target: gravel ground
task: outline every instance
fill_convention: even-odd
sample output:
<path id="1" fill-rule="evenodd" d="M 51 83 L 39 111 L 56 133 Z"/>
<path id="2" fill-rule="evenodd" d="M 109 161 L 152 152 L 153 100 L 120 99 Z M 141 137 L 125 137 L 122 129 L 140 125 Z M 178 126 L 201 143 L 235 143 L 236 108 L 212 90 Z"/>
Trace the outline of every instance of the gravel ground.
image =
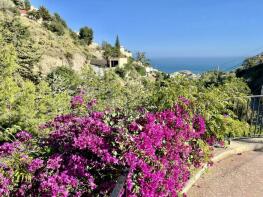
<path id="1" fill-rule="evenodd" d="M 263 150 L 260 151 L 243 153 L 244 154 L 235 155 L 228 158 L 217 163 L 205 173 L 189 191 L 187 195 L 189 197 L 263 197 Z"/>

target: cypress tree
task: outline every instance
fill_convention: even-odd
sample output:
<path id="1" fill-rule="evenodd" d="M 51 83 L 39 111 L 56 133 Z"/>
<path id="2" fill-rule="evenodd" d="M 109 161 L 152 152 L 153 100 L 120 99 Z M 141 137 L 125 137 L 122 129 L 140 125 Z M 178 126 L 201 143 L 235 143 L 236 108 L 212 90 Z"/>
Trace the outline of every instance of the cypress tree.
<path id="1" fill-rule="evenodd" d="M 121 53 L 120 49 L 121 45 L 120 46 L 119 36 L 117 35 L 115 43 L 115 49 L 116 57 L 120 57 Z"/>

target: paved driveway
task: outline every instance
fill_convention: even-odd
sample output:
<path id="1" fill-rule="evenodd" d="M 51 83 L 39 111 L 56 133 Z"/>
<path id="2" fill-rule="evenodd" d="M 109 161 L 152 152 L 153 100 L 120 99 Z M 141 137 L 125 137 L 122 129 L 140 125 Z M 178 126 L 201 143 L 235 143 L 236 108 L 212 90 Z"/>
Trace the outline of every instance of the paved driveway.
<path id="1" fill-rule="evenodd" d="M 187 195 L 189 197 L 263 197 L 263 150 L 261 151 L 244 153 L 239 155 L 235 155 L 228 158 L 217 163 L 204 174 L 190 190 Z"/>

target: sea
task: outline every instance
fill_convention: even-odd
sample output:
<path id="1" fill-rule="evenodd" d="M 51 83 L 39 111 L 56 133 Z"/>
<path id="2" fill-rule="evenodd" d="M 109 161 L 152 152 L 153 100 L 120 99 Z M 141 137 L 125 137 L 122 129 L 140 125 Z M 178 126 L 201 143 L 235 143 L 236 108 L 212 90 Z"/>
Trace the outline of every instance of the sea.
<path id="1" fill-rule="evenodd" d="M 234 70 L 234 69 L 239 67 L 246 58 L 247 57 L 178 57 L 160 58 L 152 57 L 150 60 L 153 67 L 163 72 L 170 73 L 187 70 L 193 72 L 191 73 L 200 74 L 209 71 L 218 70 L 226 72 L 229 71 Z"/>

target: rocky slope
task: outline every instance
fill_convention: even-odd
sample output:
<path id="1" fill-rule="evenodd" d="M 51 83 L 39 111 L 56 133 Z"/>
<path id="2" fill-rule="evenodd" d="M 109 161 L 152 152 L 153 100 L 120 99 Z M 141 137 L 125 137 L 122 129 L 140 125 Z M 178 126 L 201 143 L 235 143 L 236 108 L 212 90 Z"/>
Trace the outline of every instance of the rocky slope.
<path id="1" fill-rule="evenodd" d="M 2 27 L 4 23 L 11 22 L 15 20 L 22 24 L 20 25 L 26 28 L 29 32 L 29 36 L 28 40 L 32 40 L 34 47 L 28 47 L 28 50 L 32 50 L 33 53 L 37 50 L 40 55 L 40 59 L 35 66 L 34 70 L 41 73 L 45 74 L 54 68 L 60 66 L 68 66 L 72 67 L 76 71 L 80 70 L 84 65 L 89 63 L 90 59 L 94 57 L 101 57 L 102 51 L 97 47 L 85 45 L 78 43 L 72 38 L 70 34 L 70 30 L 66 29 L 64 35 L 60 36 L 48 30 L 39 22 L 30 19 L 25 16 L 21 16 L 20 14 L 16 14 L 12 12 L 6 11 L 0 11 L 0 26 Z"/>

